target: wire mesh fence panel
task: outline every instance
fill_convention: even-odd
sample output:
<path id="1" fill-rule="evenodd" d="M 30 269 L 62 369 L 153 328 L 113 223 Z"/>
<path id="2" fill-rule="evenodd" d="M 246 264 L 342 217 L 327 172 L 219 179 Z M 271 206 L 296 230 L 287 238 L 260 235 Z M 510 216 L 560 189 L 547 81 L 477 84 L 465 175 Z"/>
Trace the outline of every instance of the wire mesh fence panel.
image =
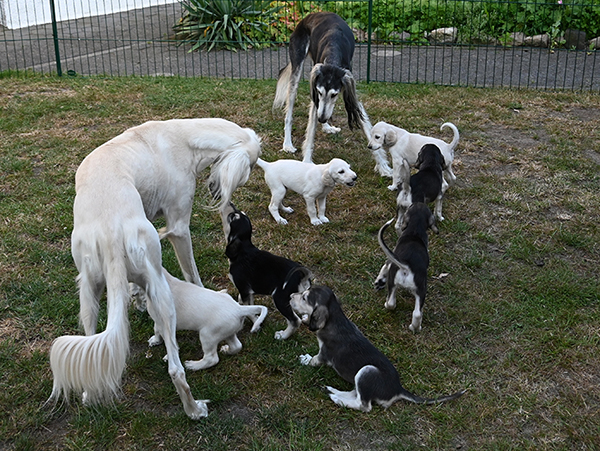
<path id="1" fill-rule="evenodd" d="M 353 30 L 357 43 L 353 63 L 353 74 L 357 80 L 408 83 L 431 83 L 447 85 L 547 89 L 600 90 L 600 65 L 597 48 L 600 44 L 600 0 L 507 1 L 459 0 L 365 0 L 327 2 L 274 2 L 262 0 L 105 0 L 99 3 L 83 0 L 0 0 L 0 71 L 13 71 L 94 75 L 175 75 L 188 77 L 275 78 L 288 61 L 287 42 L 297 23 L 310 12 L 333 11 L 345 19 Z M 311 69 L 307 63 L 305 73 Z"/>

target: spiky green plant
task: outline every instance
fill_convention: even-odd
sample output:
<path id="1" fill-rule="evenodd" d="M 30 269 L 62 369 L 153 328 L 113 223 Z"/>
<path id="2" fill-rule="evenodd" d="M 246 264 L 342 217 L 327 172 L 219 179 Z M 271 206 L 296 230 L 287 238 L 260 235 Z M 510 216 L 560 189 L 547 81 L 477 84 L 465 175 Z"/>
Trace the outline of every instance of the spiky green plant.
<path id="1" fill-rule="evenodd" d="M 269 0 L 182 0 L 181 3 L 186 13 L 174 27 L 175 38 L 181 40 L 180 44 L 187 43 L 192 43 L 191 52 L 203 48 L 209 51 L 216 48 L 222 48 L 230 50 L 245 49 L 249 47 L 261 47 L 265 41 L 269 40 L 269 27 L 275 14 L 280 10 L 282 6 L 271 6 Z"/>

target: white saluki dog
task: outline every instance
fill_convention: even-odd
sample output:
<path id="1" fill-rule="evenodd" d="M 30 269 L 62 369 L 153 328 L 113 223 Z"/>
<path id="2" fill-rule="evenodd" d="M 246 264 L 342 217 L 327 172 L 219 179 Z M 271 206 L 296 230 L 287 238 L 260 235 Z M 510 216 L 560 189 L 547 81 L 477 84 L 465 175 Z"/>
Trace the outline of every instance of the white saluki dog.
<path id="1" fill-rule="evenodd" d="M 83 395 L 84 404 L 94 404 L 109 401 L 118 396 L 129 350 L 128 308 L 130 301 L 128 281 L 141 286 L 147 293 L 147 309 L 164 339 L 168 357 L 168 370 L 188 416 L 195 420 L 208 414 L 206 403 L 193 398 L 180 360 L 175 336 L 176 320 L 173 296 L 162 270 L 160 237 L 167 237 L 173 245 L 186 280 L 202 285 L 192 254 L 189 225 L 197 175 L 212 164 L 208 183 L 214 197 L 219 199 L 222 218 L 228 208 L 233 191 L 248 180 L 252 167 L 261 153 L 261 141 L 254 132 L 222 119 L 175 119 L 166 121 L 151 121 L 130 129 L 97 148 L 86 157 L 78 169 L 75 177 L 74 226 L 72 234 L 72 254 L 79 273 L 80 321 L 87 336 L 63 336 L 55 339 L 50 352 L 50 363 L 54 377 L 53 390 L 49 399 L 68 398 L 71 391 Z M 96 333 L 99 301 L 105 287 L 107 292 L 107 320 L 105 332 Z M 158 233 L 151 221 L 162 214 L 166 220 L 166 227 Z"/>
<path id="2" fill-rule="evenodd" d="M 371 124 L 362 103 L 357 98 L 355 81 L 351 71 L 351 66 L 355 45 L 353 33 L 345 21 L 336 14 L 329 12 L 319 12 L 310 14 L 300 21 L 290 38 L 289 48 L 290 62 L 280 72 L 273 105 L 273 109 L 284 108 L 286 112 L 283 151 L 295 152 L 296 148 L 292 145 L 292 126 L 294 105 L 305 59 L 309 54 L 314 64 L 310 77 L 311 101 L 305 139 L 302 148 L 304 162 L 312 162 L 312 157 L 317 121 L 323 124 L 323 130 L 327 133 L 336 133 L 341 130 L 327 123 L 332 116 L 336 101 L 341 91 L 343 96 L 348 117 L 349 128 L 361 128 L 368 140 L 370 136 Z"/>
<path id="3" fill-rule="evenodd" d="M 375 124 L 372 128 L 369 140 L 368 147 L 378 159 L 382 160 L 382 166 L 389 168 L 389 172 L 382 175 L 394 178 L 392 184 L 387 187 L 391 190 L 397 190 L 403 179 L 403 159 L 412 167 L 417 163 L 419 152 L 425 144 L 435 144 L 440 150 L 444 159 L 444 176 L 445 182 L 443 192 L 457 180 L 452 168 L 455 155 L 455 150 L 458 144 L 460 136 L 457 127 L 450 122 L 442 123 L 440 131 L 447 127 L 453 131 L 453 139 L 449 144 L 440 139 L 415 133 L 411 133 L 404 129 L 382 121 Z M 393 170 L 389 167 L 386 157 L 386 151 L 391 154 Z"/>

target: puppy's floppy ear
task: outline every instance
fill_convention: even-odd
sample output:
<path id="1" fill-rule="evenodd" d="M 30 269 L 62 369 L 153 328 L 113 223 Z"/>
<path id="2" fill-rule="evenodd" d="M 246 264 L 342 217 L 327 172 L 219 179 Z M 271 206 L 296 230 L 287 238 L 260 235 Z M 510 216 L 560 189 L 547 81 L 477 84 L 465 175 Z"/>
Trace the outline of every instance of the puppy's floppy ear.
<path id="1" fill-rule="evenodd" d="M 388 129 L 384 134 L 384 145 L 387 147 L 391 147 L 395 145 L 397 141 L 397 135 L 396 131 L 392 129 Z"/>
<path id="2" fill-rule="evenodd" d="M 329 314 L 328 308 L 322 305 L 317 305 L 313 311 L 310 318 L 309 326 L 309 330 L 313 331 L 317 331 L 323 328 L 326 324 L 328 320 Z"/>

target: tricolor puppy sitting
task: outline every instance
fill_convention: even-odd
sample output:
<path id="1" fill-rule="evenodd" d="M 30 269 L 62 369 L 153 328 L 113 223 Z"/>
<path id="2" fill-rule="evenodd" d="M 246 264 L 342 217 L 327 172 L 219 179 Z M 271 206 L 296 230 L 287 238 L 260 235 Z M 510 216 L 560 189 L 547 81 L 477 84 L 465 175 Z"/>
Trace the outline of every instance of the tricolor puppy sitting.
<path id="1" fill-rule="evenodd" d="M 461 396 L 464 391 L 433 399 L 422 398 L 411 393 L 402 387 L 398 373 L 392 364 L 359 330 L 345 315 L 334 293 L 326 286 L 314 286 L 305 292 L 291 295 L 291 306 L 308 326 L 311 331 L 316 331 L 319 347 L 319 353 L 313 357 L 307 354 L 300 356 L 301 364 L 315 366 L 325 364 L 330 365 L 345 380 L 354 384 L 354 389 L 346 392 L 327 386 L 330 398 L 339 405 L 367 412 L 371 410 L 373 401 L 386 408 L 395 402 L 401 400 L 424 404 L 432 404 L 452 400 Z"/>

